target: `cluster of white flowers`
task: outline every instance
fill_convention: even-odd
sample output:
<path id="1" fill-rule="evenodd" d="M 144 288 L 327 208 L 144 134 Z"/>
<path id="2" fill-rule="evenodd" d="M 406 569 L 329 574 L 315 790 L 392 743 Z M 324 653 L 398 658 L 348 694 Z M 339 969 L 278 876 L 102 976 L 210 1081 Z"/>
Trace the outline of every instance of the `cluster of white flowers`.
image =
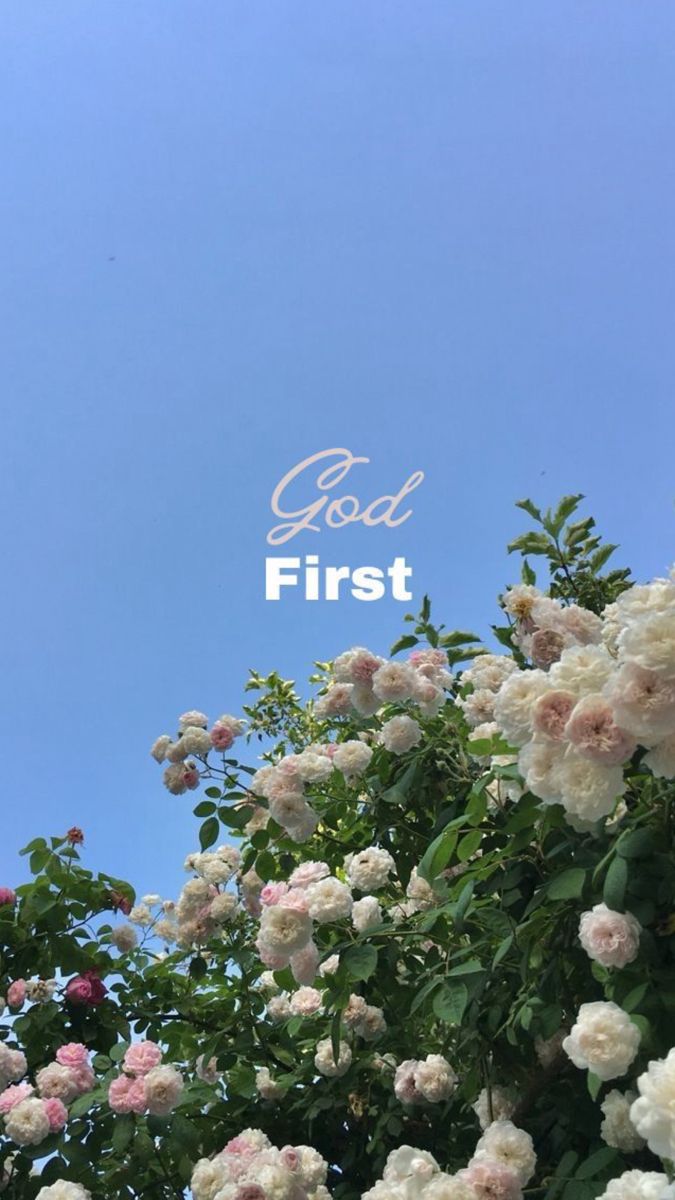
<path id="1" fill-rule="evenodd" d="M 265 1197 L 269 1200 L 330 1200 L 326 1186 L 327 1164 L 320 1154 L 311 1147 L 302 1145 L 276 1148 L 262 1131 L 248 1128 L 236 1137 L 230 1140 L 221 1152 L 211 1159 L 201 1159 L 196 1165 L 191 1178 L 191 1190 L 194 1200 L 230 1200 L 234 1196 Z"/>
<path id="2" fill-rule="evenodd" d="M 467 1166 L 454 1174 L 443 1172 L 430 1152 L 403 1145 L 389 1154 L 381 1180 L 362 1196 L 362 1200 L 492 1200 L 521 1200 L 523 1188 L 533 1176 L 536 1160 L 531 1136 L 507 1120 L 495 1121 L 478 1142 L 473 1156 Z"/>
<path id="3" fill-rule="evenodd" d="M 179 729 L 175 739 L 167 734 L 162 735 L 153 743 L 150 753 L 158 763 L 168 763 L 164 773 L 164 784 L 172 794 L 179 795 L 198 786 L 209 753 L 213 750 L 223 753 L 230 749 L 234 742 L 244 731 L 244 722 L 226 713 L 215 721 L 209 731 L 207 715 L 199 711 L 191 710 L 179 717 Z M 202 760 L 202 768 L 195 762 L 194 758 Z"/>
<path id="4" fill-rule="evenodd" d="M 394 1081 L 394 1091 L 398 1100 L 406 1104 L 427 1103 L 439 1103 L 450 1098 L 457 1085 L 457 1077 L 451 1066 L 443 1056 L 429 1053 L 424 1060 L 406 1060 L 397 1065 Z"/>
<path id="5" fill-rule="evenodd" d="M 641 1038 L 639 1028 L 617 1004 L 611 1001 L 596 1001 L 581 1005 L 574 1025 L 562 1044 L 563 1049 L 574 1064 L 581 1069 L 588 1069 L 600 1079 L 606 1081 L 624 1075 L 637 1055 Z"/>
<path id="6" fill-rule="evenodd" d="M 241 856 L 239 850 L 231 845 L 223 845 L 212 851 L 196 852 L 188 855 L 184 864 L 186 871 L 194 872 L 196 877 L 189 879 L 182 889 L 177 902 L 172 900 L 163 900 L 157 895 L 143 897 L 142 903 L 131 910 L 128 919 L 167 945 L 175 944 L 184 949 L 202 945 L 219 932 L 236 917 L 241 907 L 235 892 L 224 890 L 238 872 Z M 112 940 L 121 950 L 131 949 L 137 943 L 129 926 L 124 925 L 113 931 Z"/>
<path id="7" fill-rule="evenodd" d="M 625 791 L 623 767 L 639 745 L 648 748 L 644 761 L 656 776 L 675 777 L 675 581 L 657 580 L 650 584 L 629 589 L 599 617 L 575 605 L 564 605 L 526 584 L 507 591 L 503 603 L 516 622 L 516 639 L 534 664 L 532 669 L 509 671 L 493 697 L 492 709 L 488 701 L 489 689 L 478 685 L 481 660 L 461 680 L 471 682 L 475 690 L 461 702 L 471 723 L 492 722 L 510 745 L 519 748 L 519 767 L 528 789 L 547 804 L 560 803 L 571 821 L 592 823 L 610 814 Z"/>
<path id="8" fill-rule="evenodd" d="M 386 660 L 364 648 L 356 647 L 339 655 L 333 663 L 332 678 L 326 691 L 316 702 L 315 713 L 322 718 L 358 714 L 368 717 L 374 715 L 383 704 L 414 704 L 424 716 L 435 716 L 445 700 L 445 691 L 453 686 L 446 653 L 439 649 L 423 649 L 412 651 L 407 662 Z M 413 722 L 399 725 L 384 724 L 383 740 L 395 754 L 404 753 L 418 742 Z"/>

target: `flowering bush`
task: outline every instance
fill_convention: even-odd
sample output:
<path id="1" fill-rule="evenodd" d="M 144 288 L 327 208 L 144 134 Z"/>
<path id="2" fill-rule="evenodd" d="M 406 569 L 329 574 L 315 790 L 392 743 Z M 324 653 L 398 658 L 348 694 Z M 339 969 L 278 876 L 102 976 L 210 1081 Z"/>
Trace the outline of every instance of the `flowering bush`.
<path id="1" fill-rule="evenodd" d="M 671 851 L 675 763 L 675 580 L 633 585 L 626 570 L 602 571 L 614 547 L 601 545 L 591 519 L 576 519 L 576 495 L 543 515 L 529 500 L 520 504 L 537 526 L 510 545 L 523 559 L 522 580 L 505 591 L 489 650 L 472 634 L 433 625 L 428 600 L 388 658 L 359 647 L 317 665 L 307 702 L 278 674 L 251 675 L 243 718 L 189 711 L 151 747 L 172 797 L 205 787 L 195 807 L 199 842 L 185 858 L 187 879 L 178 898 L 137 897 L 129 884 L 83 867 L 80 830 L 26 847 L 33 882 L 0 888 L 4 1022 L 0 1044 L 0 1186 L 8 1196 L 62 1200 L 192 1196 L 202 1200 L 520 1200 L 524 1193 L 546 1200 L 672 1200 L 675 1147 L 675 862 Z M 529 561 L 542 559 L 547 583 L 540 587 Z M 263 755 L 256 763 L 241 762 L 254 739 Z"/>

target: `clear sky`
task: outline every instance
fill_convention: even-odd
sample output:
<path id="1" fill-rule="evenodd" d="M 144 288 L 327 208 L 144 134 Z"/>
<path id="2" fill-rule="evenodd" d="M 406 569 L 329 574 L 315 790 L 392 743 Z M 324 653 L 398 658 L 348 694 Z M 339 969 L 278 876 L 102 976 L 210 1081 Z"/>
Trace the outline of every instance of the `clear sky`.
<path id="1" fill-rule="evenodd" d="M 585 491 L 601 528 L 640 577 L 664 572 L 674 555 L 674 244 L 675 8 L 668 3 L 470 0 L 261 0 L 249 4 L 220 0 L 5 0 L 0 15 L 0 121 L 2 125 L 2 583 L 0 603 L 4 813 L 0 883 L 21 881 L 16 852 L 29 838 L 78 824 L 86 831 L 88 864 L 127 876 L 142 890 L 177 891 L 184 854 L 195 847 L 191 801 L 167 795 L 147 747 L 187 707 L 237 712 L 249 666 L 304 678 L 312 663 L 357 642 L 386 653 L 409 606 L 392 600 L 309 604 L 292 594 L 277 605 L 264 600 L 263 575 L 271 489 L 295 462 L 334 445 L 371 458 L 354 484 L 363 501 L 395 489 L 416 468 L 427 477 L 412 499 L 414 515 L 399 531 L 356 527 L 300 536 L 288 547 L 332 563 L 388 565 L 395 553 L 408 557 L 416 603 L 426 589 L 448 625 L 485 630 L 496 614 L 494 596 L 516 570 L 503 544 L 526 523 L 512 501 L 528 494 L 545 503 L 573 490 Z"/>

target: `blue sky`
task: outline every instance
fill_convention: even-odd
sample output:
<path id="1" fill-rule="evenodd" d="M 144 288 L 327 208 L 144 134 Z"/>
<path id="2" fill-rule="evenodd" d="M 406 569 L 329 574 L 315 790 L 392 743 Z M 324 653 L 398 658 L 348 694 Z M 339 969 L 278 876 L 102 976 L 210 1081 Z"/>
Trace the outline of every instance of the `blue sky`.
<path id="1" fill-rule="evenodd" d="M 266 603 L 263 576 L 271 489 L 295 462 L 334 445 L 371 458 L 354 484 L 363 502 L 397 488 L 415 468 L 427 477 L 411 500 L 415 514 L 400 530 L 352 528 L 301 535 L 286 548 L 334 564 L 386 566 L 399 553 L 413 566 L 415 601 L 427 590 L 447 624 L 484 631 L 495 614 L 494 596 L 516 571 L 503 546 L 524 525 L 512 502 L 526 493 L 546 503 L 571 490 L 585 491 L 601 528 L 640 577 L 663 572 L 673 559 L 674 195 L 673 6 L 632 3 L 345 0 L 339 3 L 146 0 L 126 5 L 75 0 L 6 0 L 0 16 L 0 110 L 5 178 L 0 200 L 4 247 L 1 291 L 3 331 L 1 689 L 5 796 L 1 883 L 20 881 L 16 850 L 31 837 L 80 824 L 86 831 L 88 864 L 129 877 L 143 891 L 175 892 L 196 829 L 190 802 L 167 795 L 147 747 L 187 707 L 237 712 L 248 667 L 305 677 L 312 662 L 358 642 L 386 652 L 408 606 L 392 600 L 309 604 L 296 595 Z"/>

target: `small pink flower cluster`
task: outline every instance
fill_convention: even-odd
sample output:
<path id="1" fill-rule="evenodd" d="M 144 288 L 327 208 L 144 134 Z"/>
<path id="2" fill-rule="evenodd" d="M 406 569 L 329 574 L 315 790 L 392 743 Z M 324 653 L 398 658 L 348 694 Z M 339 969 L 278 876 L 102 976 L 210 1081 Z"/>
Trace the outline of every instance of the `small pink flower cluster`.
<path id="1" fill-rule="evenodd" d="M 204 1158 L 196 1164 L 191 1181 L 191 1192 L 196 1200 L 209 1200 L 216 1195 L 231 1195 L 238 1200 L 263 1200 L 267 1197 L 273 1197 L 277 1200 L 304 1200 L 319 1195 L 330 1198 L 325 1186 L 327 1175 L 327 1163 L 317 1151 L 308 1146 L 285 1146 L 281 1149 L 276 1148 L 261 1130 L 247 1129 L 228 1142 L 222 1151 L 211 1159 Z"/>
<path id="2" fill-rule="evenodd" d="M 340 760 L 340 754 L 349 756 L 348 747 L 356 746 L 357 750 L 350 765 L 354 768 L 353 775 L 365 770 L 372 756 L 372 750 L 364 743 L 356 741 L 338 744 L 315 744 L 309 746 L 299 754 L 287 755 L 276 764 L 262 767 L 252 778 L 249 786 L 253 795 L 267 800 L 269 814 L 295 842 L 305 842 L 314 832 L 318 823 L 318 817 L 306 799 L 305 792 L 306 785 L 317 785 L 329 779 Z"/>
<path id="3" fill-rule="evenodd" d="M 159 763 L 169 762 L 164 774 L 164 784 L 172 794 L 179 795 L 198 786 L 200 778 L 200 769 L 193 757 L 205 761 L 210 751 L 214 750 L 224 753 L 232 747 L 234 740 L 244 732 L 244 722 L 226 713 L 216 720 L 209 731 L 207 715 L 196 710 L 190 710 L 179 717 L 179 729 L 175 740 L 168 734 L 160 735 L 151 748 L 151 755 Z"/>
<path id="4" fill-rule="evenodd" d="M 9 905 L 14 906 L 16 902 L 16 894 L 14 890 L 8 887 L 0 887 L 0 906 Z"/>
<path id="5" fill-rule="evenodd" d="M 95 1076 L 89 1062 L 89 1052 L 82 1043 L 68 1043 L 57 1050 L 55 1060 L 37 1072 L 34 1086 L 27 1082 L 13 1083 L 0 1092 L 0 1112 L 4 1118 L 6 1135 L 20 1145 L 39 1144 L 47 1136 L 64 1128 L 67 1118 L 67 1105 L 77 1097 L 91 1091 L 95 1084 Z M 9 1077 L 6 1070 L 1 1071 L 3 1080 L 21 1078 L 26 1072 L 26 1059 L 20 1051 L 7 1051 L 15 1056 L 14 1068 Z"/>
<path id="6" fill-rule="evenodd" d="M 166 1115 L 174 1109 L 180 1098 L 184 1085 L 183 1077 L 175 1067 L 162 1063 L 162 1051 L 157 1044 L 149 1040 L 143 1040 L 131 1044 L 124 1055 L 121 1074 L 110 1083 L 108 1091 L 108 1101 L 112 1110 L 119 1114 L 132 1112 L 138 1114 Z"/>
<path id="7" fill-rule="evenodd" d="M 290 965 L 295 981 L 302 985 L 312 984 L 318 970 L 319 952 L 312 938 L 314 923 L 321 924 L 349 918 L 353 907 L 353 898 L 350 888 L 331 874 L 327 865 L 322 862 L 305 862 L 293 871 L 287 882 L 276 882 L 265 885 L 260 894 L 262 913 L 256 945 L 262 961 L 269 969 L 276 970 Z"/>
<path id="8" fill-rule="evenodd" d="M 333 663 L 333 678 L 326 691 L 317 702 L 315 710 L 317 716 L 324 718 L 358 713 L 363 716 L 372 716 L 384 703 L 414 703 L 424 715 L 435 716 L 445 700 L 444 692 L 453 685 L 446 653 L 439 649 L 423 649 L 412 651 L 407 662 L 386 660 L 361 647 L 356 647 L 338 656 Z"/>

